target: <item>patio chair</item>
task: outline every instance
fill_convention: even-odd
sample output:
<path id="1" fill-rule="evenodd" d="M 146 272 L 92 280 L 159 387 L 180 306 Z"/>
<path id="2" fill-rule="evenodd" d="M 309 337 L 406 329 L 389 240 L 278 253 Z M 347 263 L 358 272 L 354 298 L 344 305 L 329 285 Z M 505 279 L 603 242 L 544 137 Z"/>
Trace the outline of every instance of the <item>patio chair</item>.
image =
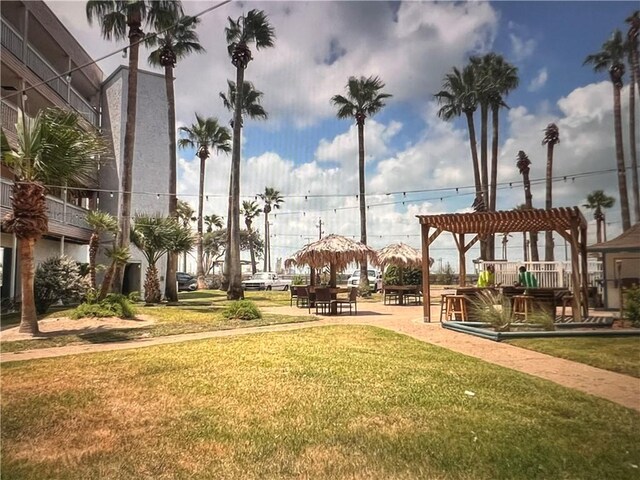
<path id="1" fill-rule="evenodd" d="M 296 305 L 298 308 L 303 307 L 309 307 L 310 304 L 309 299 L 309 288 L 306 286 L 299 286 L 295 288 L 297 289 L 296 296 Z"/>
<path id="2" fill-rule="evenodd" d="M 405 300 L 405 304 L 413 303 L 419 305 L 423 304 L 422 303 L 422 297 L 423 297 L 421 289 L 418 285 L 414 291 L 406 292 L 404 296 Z"/>
<path id="3" fill-rule="evenodd" d="M 399 300 L 399 293 L 397 290 L 393 290 L 389 291 L 385 288 L 383 290 L 383 304 L 385 305 L 398 304 Z"/>
<path id="4" fill-rule="evenodd" d="M 339 313 L 342 313 L 343 306 L 348 305 L 349 307 L 349 314 L 352 315 L 352 305 L 355 309 L 355 313 L 357 316 L 357 301 L 358 287 L 352 287 L 349 292 L 348 298 L 342 299 L 338 299 L 332 300 L 333 304 L 340 308 Z"/>
<path id="5" fill-rule="evenodd" d="M 290 300 L 290 306 L 292 306 L 295 298 L 296 301 L 296 305 L 298 305 L 297 297 L 299 296 L 297 294 L 299 286 L 292 286 L 294 285 L 290 286 L 290 295 L 291 293 Z"/>
<path id="6" fill-rule="evenodd" d="M 329 288 L 315 288 L 315 307 L 316 313 L 317 315 L 320 308 L 323 314 L 330 313 L 331 305 L 331 293 Z"/>

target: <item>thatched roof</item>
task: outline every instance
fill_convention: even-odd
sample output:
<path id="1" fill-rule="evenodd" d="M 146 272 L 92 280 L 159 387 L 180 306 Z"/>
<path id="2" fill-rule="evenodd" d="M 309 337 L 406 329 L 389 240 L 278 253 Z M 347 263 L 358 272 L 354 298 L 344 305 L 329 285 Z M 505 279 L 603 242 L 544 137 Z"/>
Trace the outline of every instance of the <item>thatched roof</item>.
<path id="1" fill-rule="evenodd" d="M 377 264 L 381 267 L 385 267 L 387 265 L 392 265 L 402 267 L 420 268 L 422 264 L 422 255 L 419 251 L 412 247 L 403 243 L 398 243 L 389 245 L 378 251 L 378 260 Z M 433 258 L 429 258 L 429 264 L 430 268 L 434 261 Z"/>
<path id="2" fill-rule="evenodd" d="M 640 251 L 640 223 L 637 223 L 617 237 L 611 240 L 605 242 L 597 243 L 588 247 L 588 251 L 601 252 Z"/>
<path id="3" fill-rule="evenodd" d="M 331 234 L 315 242 L 308 244 L 295 254 L 293 258 L 297 265 L 305 264 L 315 268 L 319 268 L 328 265 L 332 265 L 339 271 L 347 267 L 350 263 L 357 262 L 359 263 L 367 261 L 375 264 L 377 261 L 377 255 L 375 250 L 361 243 L 339 235 Z"/>

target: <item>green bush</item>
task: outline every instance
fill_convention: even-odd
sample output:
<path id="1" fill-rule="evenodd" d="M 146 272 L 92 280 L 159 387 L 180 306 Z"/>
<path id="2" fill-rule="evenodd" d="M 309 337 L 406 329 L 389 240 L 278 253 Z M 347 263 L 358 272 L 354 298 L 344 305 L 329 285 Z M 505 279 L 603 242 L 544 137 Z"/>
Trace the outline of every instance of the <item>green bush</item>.
<path id="1" fill-rule="evenodd" d="M 253 302 L 248 300 L 239 300 L 231 303 L 223 312 L 223 316 L 228 319 L 254 320 L 262 318 L 262 314 Z"/>
<path id="2" fill-rule="evenodd" d="M 83 303 L 76 308 L 71 314 L 71 318 L 76 319 L 91 317 L 97 317 L 101 318 L 108 317 L 117 317 L 125 319 L 132 319 L 135 315 L 135 310 L 130 300 L 125 295 L 117 294 L 108 294 L 105 299 L 100 302 L 94 303 Z"/>
<path id="3" fill-rule="evenodd" d="M 384 273 L 384 285 L 422 285 L 422 270 L 419 268 L 402 268 L 402 283 L 400 277 L 400 267 L 393 266 L 389 266 Z"/>
<path id="4" fill-rule="evenodd" d="M 640 287 L 635 285 L 633 287 L 629 288 L 624 291 L 624 308 L 623 313 L 624 317 L 631 321 L 633 326 L 640 327 Z"/>
<path id="5" fill-rule="evenodd" d="M 292 285 L 304 285 L 306 284 L 305 277 L 301 275 L 295 275 L 292 280 Z"/>
<path id="6" fill-rule="evenodd" d="M 130 292 L 127 296 L 128 300 L 133 303 L 137 303 L 142 301 L 142 299 L 141 295 L 139 291 L 132 291 L 134 292 Z"/>
<path id="7" fill-rule="evenodd" d="M 65 304 L 75 303 L 79 302 L 86 292 L 88 285 L 80 273 L 80 269 L 77 263 L 73 260 L 65 256 L 52 257 L 39 264 L 35 272 L 34 285 L 34 291 L 36 310 L 38 314 L 42 314 L 46 313 L 50 306 L 56 302 L 61 301 Z"/>

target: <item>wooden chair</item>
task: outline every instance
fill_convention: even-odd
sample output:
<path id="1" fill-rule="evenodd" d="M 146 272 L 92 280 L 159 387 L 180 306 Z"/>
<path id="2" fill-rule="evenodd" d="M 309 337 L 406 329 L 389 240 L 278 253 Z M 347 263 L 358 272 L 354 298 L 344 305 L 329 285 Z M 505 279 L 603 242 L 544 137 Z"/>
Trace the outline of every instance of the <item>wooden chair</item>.
<path id="1" fill-rule="evenodd" d="M 459 316 L 459 321 L 467 321 L 468 319 L 467 307 L 466 298 L 464 295 L 446 295 L 446 319 L 449 321 L 457 321 Z"/>
<path id="2" fill-rule="evenodd" d="M 297 292 L 299 287 L 297 286 L 291 285 L 290 288 L 290 306 L 292 306 L 295 298 L 296 301 L 296 305 L 298 304 L 297 299 Z"/>
<path id="3" fill-rule="evenodd" d="M 404 294 L 405 304 L 413 303 L 419 305 L 423 304 L 422 303 L 422 299 L 423 297 L 421 289 L 418 285 L 415 289 L 414 291 L 409 291 Z"/>
<path id="4" fill-rule="evenodd" d="M 441 295 L 440 310 L 440 317 L 439 317 L 441 324 L 442 322 L 444 321 L 442 320 L 447 318 L 447 305 L 448 307 L 447 297 L 452 294 L 450 293 L 442 293 Z"/>
<path id="5" fill-rule="evenodd" d="M 315 288 L 315 308 L 317 315 L 320 308 L 323 314 L 330 313 L 332 299 L 331 298 L 331 293 L 329 288 Z"/>
<path id="6" fill-rule="evenodd" d="M 332 302 L 336 307 L 340 307 L 339 313 L 342 313 L 343 306 L 348 305 L 349 307 L 349 314 L 352 315 L 352 305 L 355 309 L 355 313 L 357 316 L 357 301 L 358 287 L 352 287 L 349 292 L 348 298 L 344 299 L 340 299 L 332 300 Z"/>
<path id="7" fill-rule="evenodd" d="M 385 287 L 383 290 L 383 304 L 388 305 L 394 304 L 398 304 L 399 300 L 399 295 L 398 291 L 388 291 Z"/>
<path id="8" fill-rule="evenodd" d="M 306 286 L 297 286 L 296 289 L 296 307 L 309 307 L 309 288 Z"/>
<path id="9" fill-rule="evenodd" d="M 561 321 L 564 321 L 565 317 L 565 314 L 567 307 L 572 308 L 573 304 L 573 295 L 569 294 L 568 295 L 564 295 L 561 299 L 561 308 L 562 306 L 561 315 Z"/>
<path id="10" fill-rule="evenodd" d="M 534 297 L 530 295 L 514 295 L 513 312 L 513 316 L 515 320 L 521 317 L 526 321 L 528 320 L 528 316 L 531 311 L 532 313 L 533 305 L 533 301 Z"/>

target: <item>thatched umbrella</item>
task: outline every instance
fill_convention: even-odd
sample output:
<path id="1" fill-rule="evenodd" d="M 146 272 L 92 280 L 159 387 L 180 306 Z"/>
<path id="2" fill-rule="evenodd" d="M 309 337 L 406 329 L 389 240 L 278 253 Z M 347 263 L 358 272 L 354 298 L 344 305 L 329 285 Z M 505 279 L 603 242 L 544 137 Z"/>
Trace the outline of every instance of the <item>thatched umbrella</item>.
<path id="1" fill-rule="evenodd" d="M 295 254 L 294 257 L 296 264 L 306 264 L 313 268 L 320 268 L 329 264 L 330 270 L 330 280 L 329 284 L 332 288 L 336 286 L 336 275 L 338 270 L 343 270 L 351 263 L 355 262 L 359 263 L 366 262 L 377 263 L 377 255 L 375 250 L 361 243 L 339 235 L 331 234 L 315 242 L 308 244 Z"/>
<path id="2" fill-rule="evenodd" d="M 403 284 L 403 268 L 420 268 L 422 264 L 422 253 L 410 246 L 402 243 L 388 245 L 376 253 L 378 258 L 377 263 L 384 271 L 384 267 L 388 265 L 393 265 L 400 268 L 400 283 Z M 429 266 L 431 267 L 435 259 L 429 257 Z"/>

